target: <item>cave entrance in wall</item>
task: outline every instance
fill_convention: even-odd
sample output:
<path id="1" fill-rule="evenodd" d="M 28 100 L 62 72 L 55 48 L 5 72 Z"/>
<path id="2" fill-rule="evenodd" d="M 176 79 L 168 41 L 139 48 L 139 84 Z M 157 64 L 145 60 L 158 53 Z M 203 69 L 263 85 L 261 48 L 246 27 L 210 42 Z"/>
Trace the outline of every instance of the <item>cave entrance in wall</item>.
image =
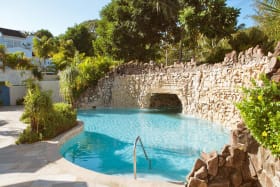
<path id="1" fill-rule="evenodd" d="M 182 103 L 176 94 L 162 93 L 153 93 L 150 98 L 150 103 L 149 108 L 152 109 L 162 109 L 163 111 L 175 113 L 182 113 Z"/>

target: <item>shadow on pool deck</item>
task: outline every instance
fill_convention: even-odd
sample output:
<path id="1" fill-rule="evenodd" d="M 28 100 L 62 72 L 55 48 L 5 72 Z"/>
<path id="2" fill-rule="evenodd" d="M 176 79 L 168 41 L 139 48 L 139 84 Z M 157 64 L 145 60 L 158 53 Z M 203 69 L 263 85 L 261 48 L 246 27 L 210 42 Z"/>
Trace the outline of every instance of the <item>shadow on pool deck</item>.
<path id="1" fill-rule="evenodd" d="M 22 107 L 0 107 L 0 115 L 2 126 L 0 125 L 0 186 L 9 187 L 41 187 L 45 186 L 52 187 L 85 187 L 89 186 L 100 187 L 143 187 L 141 186 L 150 187 L 175 187 L 179 186 L 169 183 L 156 181 L 154 182 L 129 179 L 121 177 L 104 175 L 81 168 L 63 159 L 59 153 L 60 142 L 64 142 L 63 138 L 66 138 L 66 140 L 78 131 L 82 130 L 82 125 L 66 133 L 65 136 L 58 137 L 50 141 L 47 141 L 24 145 L 15 145 L 14 143 L 19 132 L 27 126 L 18 121 L 19 118 L 22 112 Z"/>
<path id="2" fill-rule="evenodd" d="M 14 173 L 23 172 L 28 173 L 37 171 L 43 167 L 47 164 L 55 161 L 61 158 L 61 157 L 57 151 L 57 146 L 58 145 L 47 142 L 37 142 L 39 143 L 24 145 L 11 145 L 0 149 L 1 154 L 0 155 L 0 174 Z"/>
<path id="3" fill-rule="evenodd" d="M 4 126 L 5 125 L 9 123 L 5 120 L 0 120 L 0 126 Z"/>
<path id="4" fill-rule="evenodd" d="M 33 180 L 35 181 L 30 181 L 19 183 L 14 184 L 10 185 L 2 186 L 5 187 L 26 187 L 39 186 L 43 186 L 60 187 L 88 187 L 87 183 L 83 182 L 74 182 L 62 181 L 58 181 L 40 180 Z"/>

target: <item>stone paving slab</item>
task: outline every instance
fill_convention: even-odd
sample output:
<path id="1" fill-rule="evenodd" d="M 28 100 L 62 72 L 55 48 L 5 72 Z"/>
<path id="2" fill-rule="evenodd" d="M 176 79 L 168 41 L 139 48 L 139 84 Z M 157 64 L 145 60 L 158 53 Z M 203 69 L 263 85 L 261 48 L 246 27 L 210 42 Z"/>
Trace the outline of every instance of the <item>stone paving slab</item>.
<path id="1" fill-rule="evenodd" d="M 50 141 L 45 141 L 27 145 L 15 145 L 15 140 L 17 139 L 18 135 L 26 126 L 26 125 L 20 122 L 19 119 L 22 113 L 23 109 L 22 107 L 0 107 L 0 186 L 3 187 L 143 187 L 177 187 L 184 186 L 161 181 L 153 181 L 135 180 L 131 178 L 107 175 L 91 171 L 80 167 L 69 162 L 60 156 L 59 151 L 60 145 L 72 136 L 81 131 L 82 125 Z"/>

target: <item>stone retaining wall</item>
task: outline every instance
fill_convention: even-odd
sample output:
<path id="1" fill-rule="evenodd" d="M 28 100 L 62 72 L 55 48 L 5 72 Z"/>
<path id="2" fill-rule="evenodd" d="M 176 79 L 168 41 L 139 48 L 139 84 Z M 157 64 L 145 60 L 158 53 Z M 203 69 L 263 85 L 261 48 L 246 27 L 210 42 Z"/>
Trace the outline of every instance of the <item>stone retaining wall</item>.
<path id="1" fill-rule="evenodd" d="M 231 145 L 225 145 L 220 154 L 213 152 L 209 154 L 202 153 L 200 158 L 195 162 L 193 169 L 187 177 L 188 185 L 187 183 L 186 187 L 262 187 L 280 187 L 280 159 L 273 156 L 270 151 L 259 145 L 251 135 L 246 127 L 241 123 L 236 126 L 238 127 L 231 134 Z"/>
<path id="2" fill-rule="evenodd" d="M 93 106 L 102 107 L 131 107 L 148 108 L 150 105 L 151 96 L 158 93 L 163 93 L 176 94 L 182 103 L 184 114 L 192 115 L 234 128 L 241 120 L 238 112 L 233 103 L 240 101 L 241 97 L 240 88 L 243 86 L 249 86 L 252 78 L 257 79 L 260 73 L 267 73 L 272 71 L 276 63 L 276 58 L 271 54 L 268 56 L 264 56 L 259 48 L 255 47 L 241 53 L 237 56 L 236 52 L 229 53 L 223 62 L 212 65 L 197 65 L 191 62 L 184 64 L 175 64 L 172 66 L 165 67 L 152 64 L 130 63 L 122 65 L 99 81 L 97 86 L 88 89 L 78 101 L 77 105 L 82 108 L 89 108 Z"/>

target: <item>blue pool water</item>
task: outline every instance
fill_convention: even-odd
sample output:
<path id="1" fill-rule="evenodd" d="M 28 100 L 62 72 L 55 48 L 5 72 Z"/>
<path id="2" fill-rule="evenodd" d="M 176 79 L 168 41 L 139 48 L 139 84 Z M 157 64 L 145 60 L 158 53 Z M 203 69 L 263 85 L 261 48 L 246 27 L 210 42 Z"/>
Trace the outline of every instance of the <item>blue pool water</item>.
<path id="1" fill-rule="evenodd" d="M 207 121 L 178 114 L 172 114 L 161 112 L 157 110 L 119 109 L 98 109 L 94 110 L 82 110 L 78 112 L 78 118 L 84 122 L 84 131 L 67 142 L 61 147 L 61 154 L 68 160 L 82 167 L 95 171 L 107 174 L 133 176 L 133 147 L 136 137 L 140 136 L 152 163 L 152 168 L 149 169 L 147 160 L 145 160 L 144 154 L 139 144 L 137 147 L 137 177 L 144 178 L 159 179 L 177 181 L 185 181 L 186 176 L 192 168 L 194 162 L 200 155 L 202 151 L 207 152 L 215 150 L 220 150 L 224 144 L 228 142 L 229 135 L 228 130 Z"/>

